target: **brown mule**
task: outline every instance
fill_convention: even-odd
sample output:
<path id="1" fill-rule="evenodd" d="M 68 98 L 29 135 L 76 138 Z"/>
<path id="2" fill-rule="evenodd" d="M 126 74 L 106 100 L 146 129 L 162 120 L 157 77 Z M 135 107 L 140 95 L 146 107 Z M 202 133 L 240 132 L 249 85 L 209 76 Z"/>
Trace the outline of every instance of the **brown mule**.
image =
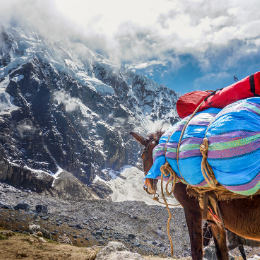
<path id="1" fill-rule="evenodd" d="M 256 195 L 251 198 L 245 199 L 235 199 L 227 202 L 225 201 L 220 201 L 219 206 L 225 226 L 231 231 L 243 237 L 254 240 L 260 240 L 260 195 Z M 203 259 L 202 232 L 202 212 L 197 199 L 188 195 L 186 190 L 186 186 L 182 183 L 176 183 L 175 188 L 173 193 L 175 197 L 183 207 L 189 232 L 191 248 L 192 260 L 199 260 Z M 209 212 L 207 215 L 207 219 L 210 223 L 211 228 L 216 249 L 216 254 L 219 260 L 228 260 L 228 250 L 226 242 L 226 233 L 222 223 L 216 221 Z M 160 131 L 145 138 L 138 134 L 133 132 L 129 132 L 138 142 L 145 147 L 141 156 L 143 160 L 144 173 L 146 175 L 153 164 L 152 152 L 154 148 L 159 142 L 160 137 L 163 133 Z M 156 181 L 147 178 L 144 184 L 146 188 L 145 189 L 148 193 L 153 194 L 156 192 Z"/>

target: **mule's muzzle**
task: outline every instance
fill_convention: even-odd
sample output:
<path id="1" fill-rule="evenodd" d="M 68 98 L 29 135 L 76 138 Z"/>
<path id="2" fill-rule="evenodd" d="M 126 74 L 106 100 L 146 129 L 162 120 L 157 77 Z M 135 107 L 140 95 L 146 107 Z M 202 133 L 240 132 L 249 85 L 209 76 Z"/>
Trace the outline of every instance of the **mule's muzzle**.
<path id="1" fill-rule="evenodd" d="M 156 189 L 149 187 L 150 186 L 146 187 L 144 185 L 143 189 L 149 194 L 155 194 L 156 193 Z"/>

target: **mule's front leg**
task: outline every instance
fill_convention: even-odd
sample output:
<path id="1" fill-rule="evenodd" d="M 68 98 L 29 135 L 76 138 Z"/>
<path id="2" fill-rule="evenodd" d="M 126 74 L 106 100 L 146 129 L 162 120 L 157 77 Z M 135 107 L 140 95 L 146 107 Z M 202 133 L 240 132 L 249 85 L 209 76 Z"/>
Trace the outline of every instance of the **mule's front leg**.
<path id="1" fill-rule="evenodd" d="M 191 250 L 191 255 L 193 260 L 202 260 L 203 258 L 202 236 L 202 215 L 198 205 L 198 210 L 191 210 L 187 208 L 184 208 L 185 215 L 189 233 L 190 238 Z"/>

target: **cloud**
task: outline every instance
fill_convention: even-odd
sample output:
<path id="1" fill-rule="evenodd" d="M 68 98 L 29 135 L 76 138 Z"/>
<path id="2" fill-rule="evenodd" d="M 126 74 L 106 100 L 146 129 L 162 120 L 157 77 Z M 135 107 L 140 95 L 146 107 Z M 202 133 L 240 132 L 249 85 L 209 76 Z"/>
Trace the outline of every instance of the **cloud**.
<path id="1" fill-rule="evenodd" d="M 78 109 L 79 108 L 79 104 L 80 100 L 76 98 L 71 97 L 68 93 L 62 90 L 63 91 L 55 91 L 53 97 L 58 101 L 58 105 L 59 104 L 63 103 L 65 107 L 66 112 L 72 112 Z"/>
<path id="2" fill-rule="evenodd" d="M 96 29 L 95 33 L 100 35 L 103 40 L 100 47 L 107 52 L 108 57 L 119 62 L 124 61 L 144 67 L 147 60 L 165 60 L 169 58 L 169 52 L 176 54 L 174 55 L 190 54 L 200 58 L 202 68 L 209 68 L 212 62 L 211 58 L 208 54 L 210 50 L 214 54 L 215 49 L 224 48 L 234 41 L 240 41 L 245 44 L 250 39 L 252 44 L 257 44 L 260 37 L 259 26 L 258 10 L 260 3 L 253 1 L 248 2 L 228 0 L 226 1 L 220 0 L 217 5 L 210 1 L 176 1 L 169 1 L 163 0 L 159 6 L 157 1 L 143 1 L 140 5 L 136 1 L 126 2 L 126 7 L 124 8 L 116 1 L 109 2 L 110 6 L 102 9 L 107 11 L 99 11 L 99 15 L 95 25 L 88 23 L 90 29 L 91 25 Z M 117 6 L 117 14 L 113 16 L 114 12 L 110 7 Z M 102 5 L 103 2 L 98 1 L 97 5 Z M 114 22 L 106 23 L 111 18 Z M 229 53 L 227 58 L 233 54 Z"/>
<path id="3" fill-rule="evenodd" d="M 151 60 L 153 61 L 149 61 L 142 63 L 138 64 L 134 64 L 127 66 L 129 69 L 145 69 L 151 66 L 156 65 L 161 65 L 166 66 L 166 62 L 165 61 L 161 61 Z"/>
<path id="4" fill-rule="evenodd" d="M 35 133 L 36 129 L 37 128 L 34 128 L 33 124 L 30 119 L 25 119 L 21 121 L 17 124 L 16 128 L 18 132 L 21 137 L 22 138 L 33 135 Z"/>
<path id="5" fill-rule="evenodd" d="M 4 0 L 0 0 L 0 25 L 4 26 L 9 23 L 22 27 L 30 25 L 31 29 L 36 31 L 36 33 L 51 41 L 55 42 L 63 40 L 66 41 L 66 40 L 81 39 L 83 34 L 82 35 L 81 29 L 76 23 L 70 20 L 63 14 L 58 10 L 56 5 L 53 0 L 10 0 L 6 1 Z"/>
<path id="6" fill-rule="evenodd" d="M 19 22 L 24 21 L 31 23 L 41 34 L 51 38 L 55 41 L 65 40 L 79 41 L 91 49 L 100 53 L 118 63 L 124 62 L 139 67 L 150 66 L 147 60 L 167 61 L 171 56 L 175 57 L 172 61 L 176 61 L 176 57 L 186 54 L 193 55 L 200 63 L 201 68 L 205 70 L 209 69 L 216 58 L 215 51 L 219 52 L 219 49 L 225 49 L 236 41 L 240 41 L 242 45 L 247 46 L 250 40 L 250 52 L 258 51 L 260 39 L 260 33 L 258 29 L 260 25 L 259 15 L 260 1 L 224 0 L 219 0 L 217 4 L 213 1 L 203 0 L 189 0 L 185 1 L 177 0 L 161 0 L 159 5 L 157 0 L 134 0 L 128 1 L 112 0 L 108 1 L 104 0 L 86 1 L 76 0 L 72 1 L 68 0 L 0 0 L 0 23 L 13 19 Z M 226 66 L 233 66 L 227 61 L 233 53 L 229 53 L 224 57 Z M 173 67 L 175 69 L 182 66 L 182 62 L 176 62 Z"/>

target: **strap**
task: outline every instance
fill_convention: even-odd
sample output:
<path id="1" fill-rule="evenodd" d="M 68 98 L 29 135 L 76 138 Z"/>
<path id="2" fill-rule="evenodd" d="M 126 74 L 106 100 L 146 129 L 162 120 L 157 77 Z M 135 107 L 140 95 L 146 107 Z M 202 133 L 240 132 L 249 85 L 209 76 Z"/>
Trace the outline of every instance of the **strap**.
<path id="1" fill-rule="evenodd" d="M 211 208 L 213 209 L 209 211 L 212 212 L 212 210 L 216 213 L 214 214 L 211 213 L 218 221 L 222 223 L 223 228 L 225 229 L 225 226 L 222 216 L 219 206 L 218 200 L 215 193 L 213 192 L 211 192 L 209 196 L 210 204 L 210 208 Z"/>
<path id="2" fill-rule="evenodd" d="M 222 216 L 219 206 L 218 201 L 216 201 L 217 205 L 218 214 L 222 223 L 224 230 L 225 228 L 225 226 Z"/>
<path id="3" fill-rule="evenodd" d="M 207 219 L 208 204 L 208 200 L 209 200 L 208 196 L 208 192 L 205 192 L 203 206 L 203 219 Z"/>
<path id="4" fill-rule="evenodd" d="M 255 85 L 254 74 L 253 74 L 249 76 L 250 89 L 251 93 L 255 96 L 258 96 L 259 98 L 260 95 L 256 93 L 255 89 Z"/>

